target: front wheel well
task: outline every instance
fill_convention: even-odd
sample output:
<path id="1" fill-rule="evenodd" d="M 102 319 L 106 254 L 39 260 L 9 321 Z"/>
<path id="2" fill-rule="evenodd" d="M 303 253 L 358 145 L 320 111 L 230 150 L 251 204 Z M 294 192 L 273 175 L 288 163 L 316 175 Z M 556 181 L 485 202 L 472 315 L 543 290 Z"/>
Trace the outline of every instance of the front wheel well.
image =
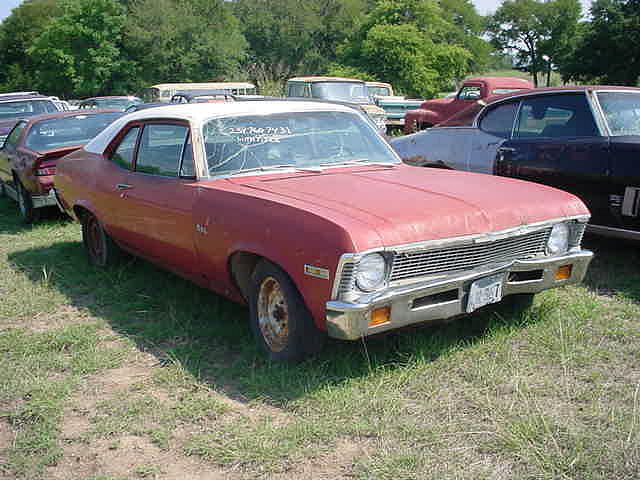
<path id="1" fill-rule="evenodd" d="M 248 301 L 249 297 L 249 289 L 251 276 L 256 266 L 264 257 L 253 253 L 241 251 L 233 254 L 229 261 L 230 270 L 233 281 L 240 291 L 243 298 Z"/>
<path id="2" fill-rule="evenodd" d="M 83 217 L 88 214 L 92 214 L 89 210 L 81 206 L 77 205 L 73 207 L 73 211 L 79 221 L 81 222 Z"/>

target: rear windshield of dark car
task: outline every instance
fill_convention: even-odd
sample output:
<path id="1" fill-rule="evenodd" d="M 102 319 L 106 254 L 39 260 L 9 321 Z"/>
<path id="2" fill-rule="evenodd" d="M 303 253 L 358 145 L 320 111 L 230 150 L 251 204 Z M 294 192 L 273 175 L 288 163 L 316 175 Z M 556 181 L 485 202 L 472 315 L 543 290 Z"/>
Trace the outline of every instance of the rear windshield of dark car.
<path id="1" fill-rule="evenodd" d="M 40 114 L 57 112 L 58 110 L 54 103 L 49 100 L 41 99 L 43 100 L 20 100 L 5 102 L 0 102 L 0 120 L 6 120 L 24 118 Z"/>
<path id="2" fill-rule="evenodd" d="M 74 116 L 45 120 L 35 123 L 31 128 L 26 139 L 26 145 L 29 149 L 37 151 L 49 150 L 68 146 L 85 144 L 98 134 L 112 122 L 124 114 L 119 112 L 104 112 L 106 113 L 86 114 L 79 114 Z"/>

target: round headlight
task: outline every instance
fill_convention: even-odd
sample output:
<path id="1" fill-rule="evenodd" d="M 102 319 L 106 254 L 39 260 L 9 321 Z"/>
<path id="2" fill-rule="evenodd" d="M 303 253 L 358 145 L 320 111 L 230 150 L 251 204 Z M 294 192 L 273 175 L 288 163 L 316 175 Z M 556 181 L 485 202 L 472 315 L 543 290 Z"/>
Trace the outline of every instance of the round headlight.
<path id="1" fill-rule="evenodd" d="M 383 256 L 377 253 L 372 253 L 364 256 L 359 262 L 356 275 L 356 283 L 359 289 L 367 292 L 372 291 L 380 287 L 384 284 L 386 275 L 386 262 Z"/>
<path id="2" fill-rule="evenodd" d="M 547 254 L 552 255 L 565 252 L 568 250 L 569 234 L 569 230 L 568 226 L 564 223 L 560 223 L 553 226 L 552 230 L 547 243 Z"/>

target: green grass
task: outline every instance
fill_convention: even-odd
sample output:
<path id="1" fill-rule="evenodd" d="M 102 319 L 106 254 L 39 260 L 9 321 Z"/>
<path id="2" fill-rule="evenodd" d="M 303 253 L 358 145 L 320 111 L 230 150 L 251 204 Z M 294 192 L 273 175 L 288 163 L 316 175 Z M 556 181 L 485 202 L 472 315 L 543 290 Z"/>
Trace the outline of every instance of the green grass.
<path id="1" fill-rule="evenodd" d="M 137 259 L 105 272 L 87 265 L 77 225 L 54 216 L 33 227 L 21 225 L 12 203 L 0 201 L 0 477 L 111 479 L 162 478 L 180 472 L 185 479 L 202 471 L 217 473 L 222 478 L 266 478 L 279 474 L 293 478 L 430 479 L 636 479 L 640 474 L 640 249 L 634 245 L 594 238 L 585 241 L 597 254 L 584 285 L 543 292 L 528 312 L 515 313 L 499 307 L 438 327 L 415 328 L 356 343 L 332 341 L 321 355 L 296 366 L 268 365 L 259 354 L 248 329 L 247 310 Z"/>

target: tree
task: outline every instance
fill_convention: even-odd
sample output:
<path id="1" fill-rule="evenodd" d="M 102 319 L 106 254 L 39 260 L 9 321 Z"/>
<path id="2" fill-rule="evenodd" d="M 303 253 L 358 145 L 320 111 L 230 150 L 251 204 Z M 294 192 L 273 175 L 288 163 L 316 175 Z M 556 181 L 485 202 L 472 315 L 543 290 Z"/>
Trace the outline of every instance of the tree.
<path id="1" fill-rule="evenodd" d="M 0 72 L 0 86 L 7 90 L 30 90 L 35 87 L 34 64 L 27 52 L 33 41 L 41 34 L 45 27 L 60 11 L 57 0 L 25 0 L 19 7 L 15 8 L 12 12 L 0 25 Z"/>
<path id="2" fill-rule="evenodd" d="M 65 97 L 74 96 L 88 96 L 128 91 L 134 82 L 135 69 L 133 63 L 122 55 L 122 35 L 125 19 L 125 9 L 115 0 L 64 0 L 60 2 L 61 14 L 46 25 L 43 31 L 35 40 L 28 51 L 36 66 L 35 79 L 38 85 L 52 93 Z"/>
<path id="3" fill-rule="evenodd" d="M 304 2 L 296 2 L 294 7 L 290 0 L 238 0 L 233 3 L 236 16 L 242 19 L 243 32 L 250 45 L 250 64 L 248 68 L 255 76 L 263 90 L 265 84 L 279 84 L 286 78 L 296 74 L 318 73 L 326 69 L 336 58 L 336 49 L 359 25 L 367 8 L 367 0 L 308 0 Z"/>
<path id="4" fill-rule="evenodd" d="M 640 0 L 596 0 L 591 6 L 591 21 L 582 24 L 582 34 L 577 36 L 575 49 L 566 56 L 560 68 L 563 78 L 596 83 L 627 85 L 634 86 L 638 85 L 640 74 Z"/>
<path id="5" fill-rule="evenodd" d="M 454 38 L 462 33 L 446 17 L 437 3 L 431 0 L 381 0 L 368 16 L 359 31 L 340 47 L 339 53 L 340 63 L 368 73 L 378 79 L 392 83 L 397 90 L 406 94 L 430 97 L 443 90 L 449 89 L 453 80 L 461 78 L 470 70 L 471 53 L 461 45 L 454 42 Z"/>
<path id="6" fill-rule="evenodd" d="M 140 67 L 138 74 L 141 84 L 151 84 L 165 82 L 199 82 L 219 80 L 234 80 L 241 79 L 240 64 L 246 57 L 247 42 L 241 32 L 239 23 L 223 0 L 129 0 L 130 8 L 125 37 L 125 51 Z"/>
<path id="7" fill-rule="evenodd" d="M 538 86 L 538 73 L 547 70 L 552 63 L 557 63 L 564 57 L 570 49 L 570 42 L 576 31 L 581 11 L 579 0 L 550 0 L 545 2 L 538 0 L 505 0 L 489 21 L 488 30 L 492 39 L 492 43 L 497 49 L 514 54 L 519 67 L 531 73 L 536 86 Z M 547 56 L 548 60 L 543 59 Z"/>

